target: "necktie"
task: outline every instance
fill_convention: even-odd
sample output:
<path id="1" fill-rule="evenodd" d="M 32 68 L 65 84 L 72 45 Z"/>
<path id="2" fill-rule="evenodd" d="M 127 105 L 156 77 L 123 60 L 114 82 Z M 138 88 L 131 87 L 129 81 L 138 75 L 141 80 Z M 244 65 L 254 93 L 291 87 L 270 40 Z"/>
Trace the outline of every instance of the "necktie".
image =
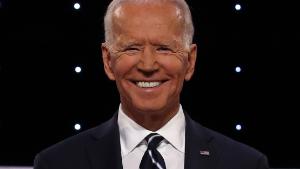
<path id="1" fill-rule="evenodd" d="M 164 138 L 158 134 L 156 133 L 150 133 L 145 139 L 148 145 L 148 147 L 142 158 L 139 168 L 142 169 L 166 169 L 165 163 L 163 158 L 156 148 L 157 148 L 160 143 Z"/>

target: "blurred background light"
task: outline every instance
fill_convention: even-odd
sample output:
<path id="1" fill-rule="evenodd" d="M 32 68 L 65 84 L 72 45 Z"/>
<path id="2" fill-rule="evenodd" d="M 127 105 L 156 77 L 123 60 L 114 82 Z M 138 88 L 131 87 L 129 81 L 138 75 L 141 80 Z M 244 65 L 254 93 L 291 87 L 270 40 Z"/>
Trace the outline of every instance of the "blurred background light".
<path id="1" fill-rule="evenodd" d="M 236 125 L 236 130 L 240 131 L 242 128 L 243 127 L 239 124 Z"/>
<path id="2" fill-rule="evenodd" d="M 241 67 L 237 66 L 236 68 L 235 66 L 235 72 L 240 73 L 241 71 Z"/>
<path id="3" fill-rule="evenodd" d="M 81 67 L 77 66 L 76 68 L 75 66 L 75 71 L 76 73 L 80 73 L 82 71 Z"/>
<path id="4" fill-rule="evenodd" d="M 76 10 L 80 9 L 80 4 L 79 3 L 75 3 L 74 5 L 74 9 L 76 9 Z"/>
<path id="5" fill-rule="evenodd" d="M 241 5 L 240 4 L 236 4 L 235 7 L 236 10 L 239 11 L 241 10 Z"/>
<path id="6" fill-rule="evenodd" d="M 74 125 L 74 129 L 76 130 L 80 130 L 81 129 L 81 125 L 77 123 L 77 124 Z"/>

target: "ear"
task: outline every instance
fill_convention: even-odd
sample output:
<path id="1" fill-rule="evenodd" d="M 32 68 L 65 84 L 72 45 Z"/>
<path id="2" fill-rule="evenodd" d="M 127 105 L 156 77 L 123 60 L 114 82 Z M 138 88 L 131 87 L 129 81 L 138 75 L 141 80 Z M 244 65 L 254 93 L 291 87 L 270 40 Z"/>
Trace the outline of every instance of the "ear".
<path id="1" fill-rule="evenodd" d="M 111 80 L 115 80 L 114 71 L 113 73 L 112 64 L 112 60 L 109 49 L 104 42 L 103 44 L 102 42 L 101 48 L 102 52 L 102 56 L 104 67 L 105 72 L 109 79 Z"/>
<path id="2" fill-rule="evenodd" d="M 197 46 L 196 44 L 192 44 L 190 47 L 190 51 L 188 55 L 188 65 L 185 77 L 185 80 L 188 81 L 190 80 L 194 72 L 195 68 L 196 59 L 197 55 Z"/>

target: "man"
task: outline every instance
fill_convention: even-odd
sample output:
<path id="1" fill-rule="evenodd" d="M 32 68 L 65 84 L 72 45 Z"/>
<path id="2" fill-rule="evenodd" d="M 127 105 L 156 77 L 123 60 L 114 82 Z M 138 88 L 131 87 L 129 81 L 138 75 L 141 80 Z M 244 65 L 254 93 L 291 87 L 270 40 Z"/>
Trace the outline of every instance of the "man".
<path id="1" fill-rule="evenodd" d="M 113 0 L 109 6 L 105 18 L 105 41 L 102 45 L 102 50 L 104 69 L 109 79 L 115 81 L 120 95 L 121 104 L 118 111 L 111 120 L 97 127 L 84 132 L 55 145 L 38 154 L 35 160 L 35 169 L 147 169 L 184 169 L 264 169 L 268 168 L 266 157 L 257 151 L 249 147 L 208 129 L 190 119 L 188 115 L 184 113 L 180 104 L 180 94 L 184 81 L 190 80 L 193 74 L 195 66 L 197 46 L 192 44 L 193 32 L 193 26 L 189 9 L 185 1 L 181 0 Z"/>

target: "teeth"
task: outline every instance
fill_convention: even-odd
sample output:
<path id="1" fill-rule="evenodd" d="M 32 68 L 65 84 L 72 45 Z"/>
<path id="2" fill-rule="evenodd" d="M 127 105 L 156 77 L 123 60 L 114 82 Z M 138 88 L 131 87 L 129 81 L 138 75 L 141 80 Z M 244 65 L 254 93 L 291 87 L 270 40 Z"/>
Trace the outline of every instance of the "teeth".
<path id="1" fill-rule="evenodd" d="M 136 82 L 137 86 L 143 88 L 149 88 L 158 86 L 162 83 L 160 82 Z"/>

